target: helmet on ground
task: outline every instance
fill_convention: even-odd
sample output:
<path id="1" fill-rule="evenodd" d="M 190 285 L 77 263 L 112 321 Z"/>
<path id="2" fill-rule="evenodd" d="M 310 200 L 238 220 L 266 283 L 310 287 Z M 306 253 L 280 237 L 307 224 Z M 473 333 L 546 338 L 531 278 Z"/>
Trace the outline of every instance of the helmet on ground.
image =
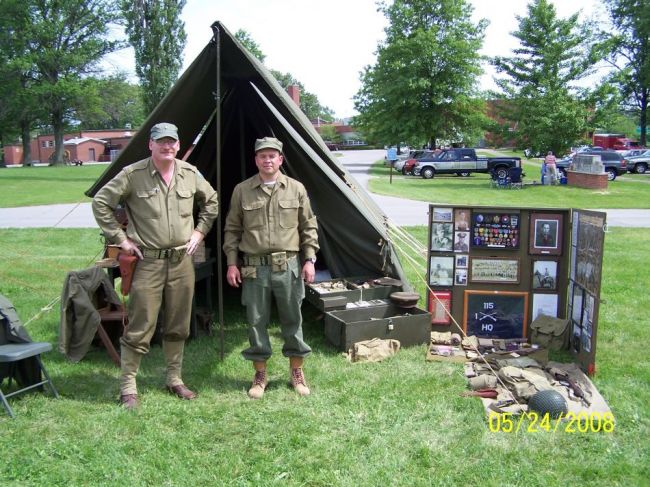
<path id="1" fill-rule="evenodd" d="M 556 418 L 567 415 L 568 409 L 567 403 L 565 399 L 558 391 L 551 389 L 547 390 L 543 390 L 536 393 L 529 399 L 528 405 L 530 410 L 536 411 L 539 415 L 544 415 L 548 414 L 551 418 Z"/>

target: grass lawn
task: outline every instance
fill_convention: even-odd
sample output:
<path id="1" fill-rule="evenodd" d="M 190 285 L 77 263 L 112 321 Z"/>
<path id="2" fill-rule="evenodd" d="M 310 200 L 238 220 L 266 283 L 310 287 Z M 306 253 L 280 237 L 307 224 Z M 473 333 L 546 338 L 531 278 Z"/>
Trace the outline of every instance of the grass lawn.
<path id="1" fill-rule="evenodd" d="M 65 203 L 90 202 L 90 198 L 83 195 L 109 166 L 104 164 L 99 165 L 7 168 L 0 169 L 0 206 L 4 208 Z"/>
<path id="2" fill-rule="evenodd" d="M 389 167 L 385 167 L 382 160 L 373 165 L 368 187 L 374 193 L 437 203 L 472 205 L 515 206 L 524 207 L 549 207 L 599 209 L 650 208 L 650 179 L 645 175 L 626 175 L 608 184 L 607 191 L 589 190 L 565 185 L 551 186 L 527 185 L 521 190 L 505 190 L 493 188 L 489 183 L 489 175 L 476 173 L 467 178 L 458 177 L 454 175 L 440 175 L 428 180 L 418 177 L 406 176 L 393 172 L 392 184 L 389 183 Z M 525 174 L 524 183 L 540 179 L 540 163 L 533 160 L 527 161 L 522 158 Z"/>
<path id="3" fill-rule="evenodd" d="M 195 401 L 183 402 L 163 392 L 164 370 L 161 348 L 156 345 L 145 359 L 138 380 L 143 404 L 136 414 L 127 413 L 117 406 L 118 372 L 103 350 L 92 351 L 81 363 L 71 364 L 55 350 L 44 358 L 62 397 L 59 401 L 39 392 L 9 399 L 18 417 L 14 421 L 0 413 L 0 451 L 4 452 L 0 468 L 1 485 L 307 485 L 311 486 L 440 485 L 648 485 L 650 449 L 650 364 L 647 353 L 650 278 L 634 249 L 647 247 L 650 230 L 613 228 L 606 236 L 600 315 L 596 384 L 618 420 L 613 433 L 490 433 L 479 399 L 459 397 L 467 389 L 461 364 L 425 363 L 425 346 L 402 349 L 395 357 L 379 364 L 349 364 L 325 341 L 321 323 L 313 309 L 306 304 L 304 333 L 314 352 L 305 366 L 312 393 L 309 398 L 299 398 L 286 386 L 288 363 L 277 352 L 270 361 L 271 384 L 264 399 L 255 403 L 246 397 L 252 369 L 238 354 L 247 342 L 243 311 L 236 295 L 226 295 L 225 359 L 220 362 L 218 336 L 203 336 L 187 344 L 184 377 L 200 394 Z M 89 267 L 102 247 L 97 229 L 14 229 L 0 231 L 0 293 L 13 301 L 24 323 L 59 295 L 67 271 Z M 57 343 L 59 320 L 58 303 L 27 326 L 34 339 Z M 282 347 L 277 326 L 272 329 L 274 351 Z M 424 243 L 426 227 L 409 228 Z M 412 282 L 419 282 L 416 271 L 410 271 Z"/>

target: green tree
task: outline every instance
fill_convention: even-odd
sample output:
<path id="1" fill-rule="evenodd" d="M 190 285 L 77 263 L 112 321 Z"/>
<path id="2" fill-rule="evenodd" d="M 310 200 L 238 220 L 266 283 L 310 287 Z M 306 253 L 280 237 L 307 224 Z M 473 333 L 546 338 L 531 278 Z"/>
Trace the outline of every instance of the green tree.
<path id="1" fill-rule="evenodd" d="M 78 111 L 78 117 L 81 122 L 81 128 L 86 129 L 124 128 L 128 125 L 135 127 L 141 125 L 145 118 L 140 86 L 127 83 L 125 74 L 121 73 L 104 78 L 91 78 L 87 80 L 85 102 Z"/>
<path id="2" fill-rule="evenodd" d="M 631 112 L 637 115 L 640 128 L 640 144 L 645 146 L 647 142 L 647 115 L 650 92 L 650 0 L 605 0 L 611 19 L 616 31 L 608 37 L 607 44 L 610 49 L 609 60 L 616 69 L 616 73 L 612 77 L 611 81 L 620 88 L 622 99 L 621 107 L 627 112 Z"/>
<path id="3" fill-rule="evenodd" d="M 257 43 L 248 32 L 240 28 L 234 35 L 235 38 L 242 43 L 251 54 L 261 62 L 263 63 L 266 57 L 261 50 L 260 46 Z"/>
<path id="4" fill-rule="evenodd" d="M 442 140 L 460 142 L 484 123 L 484 103 L 477 95 L 477 80 L 481 72 L 479 51 L 482 45 L 486 20 L 473 24 L 469 19 L 473 7 L 465 0 L 396 0 L 390 3 L 381 1 L 378 9 L 389 19 L 389 26 L 385 29 L 386 39 L 377 47 L 377 62 L 372 66 L 367 66 L 361 74 L 362 87 L 354 97 L 355 107 L 359 113 L 354 122 L 371 138 L 394 144 L 409 140 L 428 141 L 431 146 Z"/>
<path id="5" fill-rule="evenodd" d="M 61 163 L 63 159 L 63 136 L 66 124 L 75 118 L 76 110 L 84 96 L 84 77 L 93 71 L 101 58 L 119 47 L 119 41 L 108 41 L 109 27 L 116 14 L 111 0 L 23 0 L 19 11 L 26 18 L 16 39 L 21 45 L 16 48 L 12 63 L 19 67 L 21 88 L 24 95 L 22 106 L 25 122 L 30 124 L 34 122 L 33 101 L 37 100 L 39 109 L 48 113 L 48 122 L 54 134 L 55 144 L 53 163 Z M 21 126 L 24 144 L 31 127 Z M 22 94 L 17 93 L 18 100 Z"/>
<path id="6" fill-rule="evenodd" d="M 592 36 L 587 26 L 579 23 L 577 13 L 565 19 L 558 18 L 554 7 L 549 0 L 535 0 L 529 4 L 526 18 L 517 16 L 518 30 L 512 34 L 520 43 L 512 57 L 496 57 L 492 61 L 498 72 L 507 76 L 496 81 L 508 103 L 504 103 L 503 118 L 518 123 L 513 134 L 520 148 L 528 147 L 534 152 L 553 150 L 556 154 L 564 151 L 580 139 L 587 129 L 592 113 L 587 94 L 578 90 L 574 83 L 591 73 L 596 53 L 584 47 L 592 44 Z"/>
<path id="7" fill-rule="evenodd" d="M 186 0 L 120 0 L 123 15 L 126 21 L 126 31 L 129 41 L 135 51 L 136 73 L 141 82 L 144 107 L 147 115 L 153 110 L 167 93 L 177 79 L 183 62 L 182 54 L 186 41 L 185 24 L 179 19 Z"/>

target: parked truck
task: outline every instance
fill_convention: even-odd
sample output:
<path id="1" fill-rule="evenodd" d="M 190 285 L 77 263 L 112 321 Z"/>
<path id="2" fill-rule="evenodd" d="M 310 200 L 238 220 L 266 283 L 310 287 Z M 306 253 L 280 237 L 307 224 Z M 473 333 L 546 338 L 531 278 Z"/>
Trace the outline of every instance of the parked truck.
<path id="1" fill-rule="evenodd" d="M 593 134 L 593 146 L 619 151 L 625 151 L 639 147 L 638 142 L 628 138 L 623 134 Z"/>
<path id="2" fill-rule="evenodd" d="M 460 176 L 468 176 L 472 173 L 493 173 L 500 178 L 507 177 L 510 169 L 516 167 L 521 168 L 521 159 L 517 157 L 504 157 L 486 158 L 477 156 L 475 149 L 465 148 L 452 148 L 433 153 L 429 156 L 410 160 L 405 163 L 403 170 L 403 174 L 411 174 L 431 180 L 436 174 L 456 174 Z"/>

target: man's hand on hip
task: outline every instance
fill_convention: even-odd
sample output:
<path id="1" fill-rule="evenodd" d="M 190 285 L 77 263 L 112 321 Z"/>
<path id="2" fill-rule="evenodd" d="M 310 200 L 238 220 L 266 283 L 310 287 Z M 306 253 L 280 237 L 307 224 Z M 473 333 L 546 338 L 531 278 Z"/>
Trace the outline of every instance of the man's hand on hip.
<path id="1" fill-rule="evenodd" d="M 186 251 L 188 255 L 193 255 L 197 249 L 198 245 L 202 242 L 204 238 L 204 234 L 197 230 L 194 230 L 190 239 L 187 245 L 187 249 Z"/>

